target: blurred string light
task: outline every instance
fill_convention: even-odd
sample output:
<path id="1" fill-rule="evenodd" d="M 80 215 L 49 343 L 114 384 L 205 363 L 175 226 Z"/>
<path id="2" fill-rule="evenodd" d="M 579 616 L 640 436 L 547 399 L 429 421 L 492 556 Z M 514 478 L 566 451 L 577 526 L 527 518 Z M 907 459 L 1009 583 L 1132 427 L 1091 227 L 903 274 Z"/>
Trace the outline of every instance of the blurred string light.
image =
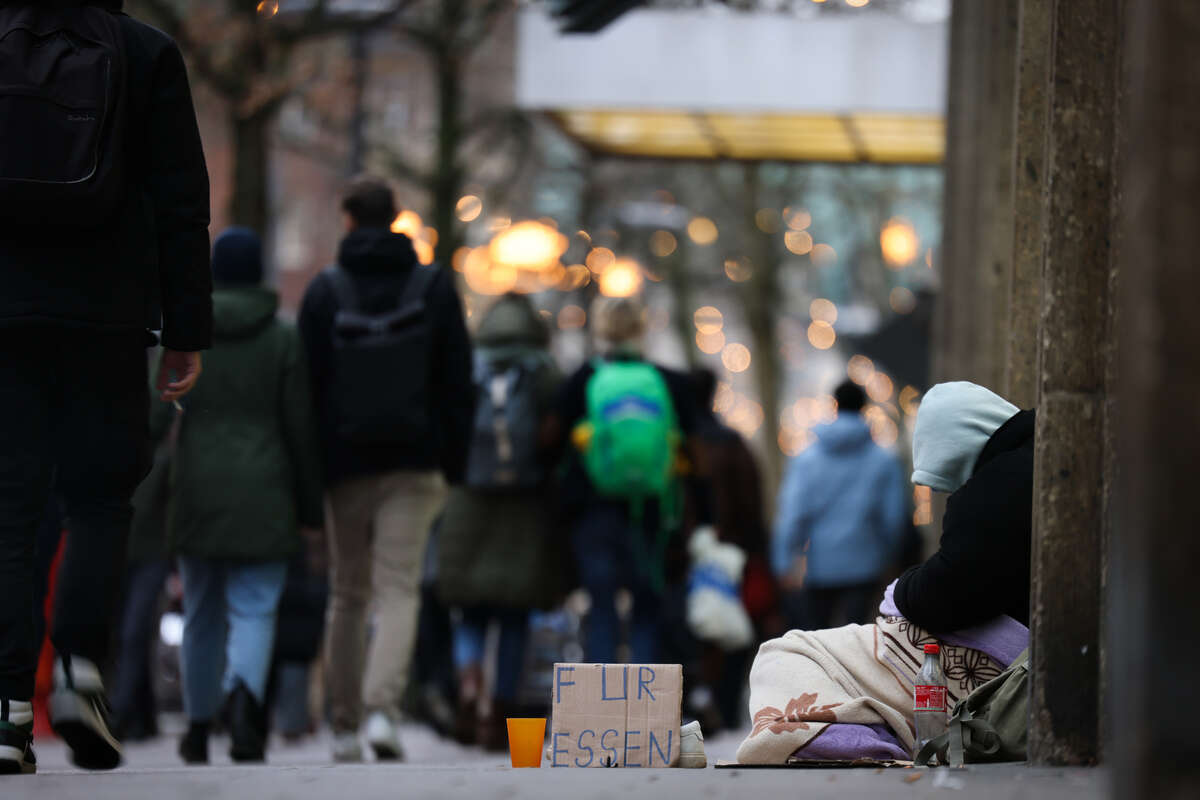
<path id="1" fill-rule="evenodd" d="M 696 344 L 698 349 L 705 354 L 712 355 L 722 352 L 726 344 L 726 337 L 723 331 L 717 330 L 712 332 L 698 331 L 696 335 Z"/>
<path id="2" fill-rule="evenodd" d="M 598 280 L 600 292 L 606 296 L 613 297 L 629 297 L 637 294 L 642 288 L 644 281 L 642 271 L 639 265 L 631 259 L 623 258 L 613 262 L 603 269 Z"/>
<path id="3" fill-rule="evenodd" d="M 405 210 L 397 215 L 390 227 L 392 232 L 406 235 L 411 240 L 419 262 L 425 265 L 432 264 L 434 257 L 434 245 L 438 236 L 434 229 L 425 227 L 419 215 L 415 211 Z"/>
<path id="4" fill-rule="evenodd" d="M 657 230 L 650 236 L 650 250 L 656 257 L 665 258 L 673 254 L 677 248 L 677 239 L 670 231 L 664 230 Z"/>
<path id="5" fill-rule="evenodd" d="M 279 2 L 276 0 L 262 0 L 257 5 L 256 9 L 258 14 L 269 19 L 275 16 L 279 10 Z"/>
<path id="6" fill-rule="evenodd" d="M 558 314 L 557 321 L 558 327 L 563 330 L 577 330 L 582 328 L 586 325 L 587 317 L 587 313 L 580 305 L 570 304 L 563 307 Z"/>
<path id="7" fill-rule="evenodd" d="M 456 214 L 459 220 L 463 222 L 471 222 L 478 218 L 482 213 L 483 205 L 482 200 L 476 195 L 468 194 L 459 199 L 456 204 Z"/>
<path id="8" fill-rule="evenodd" d="M 611 249 L 604 247 L 597 247 L 588 252 L 586 259 L 586 264 L 591 273 L 600 274 L 615 261 L 615 255 Z"/>
<path id="9" fill-rule="evenodd" d="M 821 321 L 832 325 L 837 322 L 838 312 L 836 305 L 831 301 L 825 298 L 816 298 L 810 304 L 810 317 L 816 321 Z"/>
<path id="10" fill-rule="evenodd" d="M 855 383 L 861 386 L 865 386 L 870 381 L 874 374 L 875 370 L 873 362 L 867 357 L 860 354 L 850 358 L 847 364 L 847 376 Z"/>
<path id="11" fill-rule="evenodd" d="M 889 304 L 893 311 L 899 314 L 906 314 L 910 313 L 915 309 L 916 303 L 916 298 L 913 292 L 905 287 L 896 287 L 889 293 Z"/>
<path id="12" fill-rule="evenodd" d="M 760 208 L 755 215 L 755 225 L 764 233 L 773 234 L 778 232 L 780 225 L 780 215 L 775 209 L 769 208 Z"/>
<path id="13" fill-rule="evenodd" d="M 912 223 L 901 217 L 894 217 L 885 224 L 880 233 L 880 246 L 882 255 L 887 266 L 892 269 L 900 269 L 912 263 L 917 257 L 919 250 L 919 241 Z"/>
<path id="14" fill-rule="evenodd" d="M 781 413 L 778 443 L 783 453 L 790 456 L 795 456 L 817 440 L 812 431 L 814 426 L 832 421 L 836 416 L 836 403 L 830 395 L 815 397 L 800 397 Z"/>
<path id="15" fill-rule="evenodd" d="M 583 240 L 589 244 L 591 244 L 592 239 L 590 235 L 587 231 L 581 229 L 577 231 L 575 235 Z"/>
<path id="16" fill-rule="evenodd" d="M 456 271 L 461 273 L 464 269 L 466 259 L 471 252 L 471 247 L 464 246 L 456 249 L 451 258 L 451 266 Z"/>
<path id="17" fill-rule="evenodd" d="M 833 264 L 837 259 L 837 254 L 834 248 L 830 245 L 823 243 L 813 245 L 810 255 L 810 258 L 815 266 L 821 267 Z"/>
<path id="18" fill-rule="evenodd" d="M 736 395 L 730 383 L 721 380 L 718 384 L 714 395 L 713 412 L 722 414 L 726 413 L 732 409 L 736 401 Z"/>
<path id="19" fill-rule="evenodd" d="M 750 351 L 745 345 L 738 343 L 733 343 L 725 346 L 721 354 L 722 362 L 726 369 L 733 373 L 739 373 L 744 372 L 750 367 L 752 360 L 752 356 Z"/>
<path id="20" fill-rule="evenodd" d="M 830 323 L 820 320 L 815 320 L 808 326 L 807 336 L 810 343 L 813 347 L 819 350 L 827 350 L 833 347 L 836 341 L 836 334 L 833 327 Z"/>
<path id="21" fill-rule="evenodd" d="M 585 287 L 591 282 L 592 276 L 591 270 L 586 266 L 582 264 L 574 264 L 566 268 L 563 281 L 558 288 L 563 291 L 574 291 Z"/>
<path id="22" fill-rule="evenodd" d="M 796 255 L 805 255 L 811 252 L 813 248 L 813 240 L 811 234 L 806 231 L 800 231 L 792 230 L 785 233 L 784 239 L 785 245 L 789 251 Z"/>
<path id="23" fill-rule="evenodd" d="M 906 416 L 915 417 L 919 406 L 920 391 L 911 385 L 907 385 L 900 391 L 898 399 L 900 409 Z"/>
<path id="24" fill-rule="evenodd" d="M 865 386 L 866 392 L 871 399 L 877 403 L 885 403 L 891 400 L 894 390 L 894 385 L 892 380 L 884 372 L 876 371 L 867 382 Z"/>
<path id="25" fill-rule="evenodd" d="M 747 257 L 743 256 L 735 259 L 726 259 L 724 263 L 726 276 L 732 281 L 736 283 L 742 283 L 751 279 L 753 275 L 753 269 L 750 261 Z"/>
<path id="26" fill-rule="evenodd" d="M 538 279 L 542 287 L 549 289 L 554 289 L 562 286 L 567 276 L 567 269 L 560 263 L 555 263 L 547 269 L 541 270 L 538 274 Z"/>
<path id="27" fill-rule="evenodd" d="M 795 231 L 801 231 L 805 230 L 811 225 L 812 219 L 811 215 L 807 210 L 800 208 L 785 207 L 783 211 L 783 218 L 788 227 Z"/>
<path id="28" fill-rule="evenodd" d="M 723 329 L 724 321 L 722 312 L 718 309 L 712 306 L 704 306 L 695 311 L 693 317 L 693 321 L 698 332 L 710 334 L 719 332 Z"/>
<path id="29" fill-rule="evenodd" d="M 869 4 L 870 0 L 845 0 L 846 4 L 852 7 L 858 8 L 863 7 Z"/>
<path id="30" fill-rule="evenodd" d="M 711 219 L 704 217 L 695 217 L 688 223 L 687 230 L 689 236 L 696 244 L 704 246 L 710 245 L 716 241 L 719 235 L 717 226 Z"/>
<path id="31" fill-rule="evenodd" d="M 869 427 L 872 438 L 877 445 L 886 448 L 894 447 L 899 438 L 899 429 L 886 410 L 878 405 L 870 405 L 862 413 L 863 418 Z"/>
<path id="32" fill-rule="evenodd" d="M 469 288 L 476 293 L 486 295 L 498 295 L 515 289 L 519 278 L 518 270 L 510 266 L 492 263 L 487 246 L 472 249 L 465 259 L 463 269 L 464 278 Z"/>
<path id="33" fill-rule="evenodd" d="M 540 221 L 527 220 L 512 225 L 499 232 L 492 240 L 488 249 L 491 260 L 498 265 L 538 272 L 554 267 L 568 248 L 568 239 L 553 228 Z"/>
<path id="34" fill-rule="evenodd" d="M 496 216 L 491 219 L 488 224 L 488 229 L 493 233 L 497 233 L 506 229 L 512 224 L 511 218 L 506 216 Z"/>

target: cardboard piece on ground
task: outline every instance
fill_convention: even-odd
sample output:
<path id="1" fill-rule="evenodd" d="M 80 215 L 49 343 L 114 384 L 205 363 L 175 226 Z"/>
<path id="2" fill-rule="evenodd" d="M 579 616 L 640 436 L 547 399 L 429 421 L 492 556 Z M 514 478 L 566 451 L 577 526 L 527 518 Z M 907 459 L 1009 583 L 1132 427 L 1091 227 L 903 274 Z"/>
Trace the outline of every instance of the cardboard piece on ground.
<path id="1" fill-rule="evenodd" d="M 552 767 L 675 767 L 679 759 L 682 688 L 682 669 L 680 665 L 584 664 L 558 663 L 554 668 L 552 687 L 552 726 L 549 761 Z"/>
<path id="2" fill-rule="evenodd" d="M 727 761 L 718 761 L 715 765 L 715 769 L 793 769 L 816 768 L 826 769 L 835 768 L 899 768 L 910 769 L 914 767 L 911 761 L 891 760 L 881 760 L 870 758 L 860 758 L 849 760 L 819 760 L 791 759 L 787 762 L 782 764 L 743 764 Z"/>

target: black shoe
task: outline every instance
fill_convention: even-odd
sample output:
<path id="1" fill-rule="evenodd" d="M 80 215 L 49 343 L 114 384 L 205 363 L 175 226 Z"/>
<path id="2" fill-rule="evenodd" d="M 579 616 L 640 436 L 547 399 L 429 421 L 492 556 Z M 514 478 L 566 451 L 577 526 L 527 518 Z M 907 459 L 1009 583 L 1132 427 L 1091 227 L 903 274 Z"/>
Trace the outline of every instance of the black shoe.
<path id="1" fill-rule="evenodd" d="M 209 764 L 208 746 L 210 729 L 210 722 L 191 722 L 187 731 L 180 741 L 178 751 L 181 758 L 185 764 L 194 765 Z"/>
<path id="2" fill-rule="evenodd" d="M 240 680 L 227 700 L 228 719 L 231 739 L 230 756 L 233 761 L 241 763 L 265 762 L 265 732 L 263 724 L 264 715 L 254 695 Z"/>
<path id="3" fill-rule="evenodd" d="M 27 702 L 19 703 L 0 699 L 0 775 L 36 774 L 36 759 L 32 747 L 32 711 L 31 704 Z"/>
<path id="4" fill-rule="evenodd" d="M 109 722 L 109 710 L 98 671 L 94 664 L 84 659 L 72 659 L 64 657 L 56 669 L 55 686 L 49 701 L 49 712 L 52 729 L 70 747 L 72 763 L 84 770 L 111 770 L 120 765 L 122 753 L 120 743 L 112 732 Z"/>

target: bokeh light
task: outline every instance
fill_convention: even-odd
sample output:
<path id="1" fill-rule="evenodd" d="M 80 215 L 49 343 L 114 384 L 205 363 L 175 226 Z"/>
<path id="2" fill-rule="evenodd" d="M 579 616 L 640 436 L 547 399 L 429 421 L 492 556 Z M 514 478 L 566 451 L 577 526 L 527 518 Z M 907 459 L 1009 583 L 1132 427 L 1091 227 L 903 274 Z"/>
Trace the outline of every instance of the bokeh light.
<path id="1" fill-rule="evenodd" d="M 784 240 L 786 248 L 792 253 L 796 255 L 804 255 L 810 253 L 813 248 L 813 240 L 811 234 L 806 231 L 797 231 L 793 230 L 785 233 Z"/>
<path id="2" fill-rule="evenodd" d="M 565 331 L 582 329 L 586 324 L 587 318 L 587 313 L 580 305 L 570 304 L 563 307 L 559 312 L 557 319 L 557 323 L 559 328 Z"/>
<path id="3" fill-rule="evenodd" d="M 415 241 L 419 238 L 423 225 L 421 217 L 414 211 L 408 210 L 404 210 L 399 213 L 392 223 L 390 228 L 393 233 L 399 233 L 407 236 Z"/>
<path id="4" fill-rule="evenodd" d="M 855 383 L 861 386 L 865 386 L 871 379 L 875 373 L 875 368 L 873 362 L 866 356 L 859 354 L 850 358 L 847 364 L 847 376 Z"/>
<path id="5" fill-rule="evenodd" d="M 600 292 L 606 296 L 613 297 L 629 297 L 638 293 L 642 288 L 644 281 L 640 266 L 631 259 L 622 258 L 613 262 L 601 272 L 598 282 Z"/>
<path id="6" fill-rule="evenodd" d="M 751 263 L 747 257 L 743 256 L 735 259 L 726 259 L 724 263 L 726 276 L 732 281 L 736 283 L 742 283 L 751 279 L 753 275 L 753 271 Z"/>
<path id="7" fill-rule="evenodd" d="M 713 412 L 722 414 L 726 413 L 732 409 L 736 401 L 736 395 L 730 383 L 722 381 L 718 383 L 714 396 Z"/>
<path id="8" fill-rule="evenodd" d="M 573 291 L 585 287 L 591 282 L 592 276 L 591 270 L 587 266 L 580 264 L 575 264 L 566 268 L 565 276 L 558 288 L 563 291 Z"/>
<path id="9" fill-rule="evenodd" d="M 734 373 L 740 373 L 746 371 L 750 366 L 752 359 L 751 352 L 746 346 L 739 343 L 734 343 L 726 345 L 722 352 L 722 362 L 726 369 Z"/>
<path id="10" fill-rule="evenodd" d="M 465 262 L 471 251 L 470 247 L 465 246 L 456 249 L 451 258 L 451 266 L 455 271 L 460 272 L 464 271 Z"/>
<path id="11" fill-rule="evenodd" d="M 779 212 L 771 208 L 762 208 L 757 211 L 755 215 L 755 223 L 759 230 L 764 233 L 771 234 L 778 233 L 780 226 L 780 217 Z"/>
<path id="12" fill-rule="evenodd" d="M 788 227 L 794 231 L 802 231 L 807 229 L 812 223 L 812 218 L 810 213 L 806 209 L 786 207 L 783 211 L 783 217 Z"/>
<path id="13" fill-rule="evenodd" d="M 413 244 L 419 263 L 423 265 L 429 265 L 433 263 L 435 255 L 434 246 L 423 239 L 415 239 Z"/>
<path id="14" fill-rule="evenodd" d="M 896 287 L 889 293 L 889 304 L 893 311 L 899 314 L 907 314 L 912 312 L 916 306 L 916 296 L 912 291 L 905 287 Z"/>
<path id="15" fill-rule="evenodd" d="M 919 405 L 920 391 L 911 385 L 907 385 L 900 391 L 898 400 L 900 408 L 904 414 L 911 417 L 916 415 Z"/>
<path id="16" fill-rule="evenodd" d="M 716 241 L 718 237 L 718 229 L 716 225 L 711 219 L 704 217 L 696 217 L 691 220 L 686 228 L 689 236 L 696 244 L 704 246 L 710 245 Z"/>
<path id="17" fill-rule="evenodd" d="M 596 247 L 589 252 L 586 258 L 586 265 L 593 273 L 600 274 L 612 264 L 615 262 L 615 255 L 611 249 L 604 247 Z"/>
<path id="18" fill-rule="evenodd" d="M 696 332 L 696 344 L 698 349 L 705 354 L 714 355 L 721 352 L 726 344 L 726 338 L 724 332 L 719 330 L 709 332 L 703 331 Z"/>
<path id="19" fill-rule="evenodd" d="M 823 298 L 816 298 L 810 304 L 810 316 L 813 320 L 826 322 L 831 325 L 837 322 L 838 312 L 836 305 L 830 300 Z"/>
<path id="20" fill-rule="evenodd" d="M 868 381 L 865 386 L 866 392 L 871 399 L 877 403 L 884 403 L 889 401 L 892 397 L 894 390 L 894 385 L 889 376 L 882 372 L 876 371 Z"/>
<path id="21" fill-rule="evenodd" d="M 257 5 L 256 9 L 258 14 L 267 18 L 272 18 L 279 12 L 279 2 L 276 0 L 262 0 Z"/>
<path id="22" fill-rule="evenodd" d="M 459 199 L 456 204 L 456 214 L 459 220 L 463 222 L 472 222 L 481 215 L 483 206 L 482 201 L 478 196 L 469 194 Z"/>
<path id="23" fill-rule="evenodd" d="M 810 258 L 815 266 L 820 267 L 831 265 L 837 261 L 837 254 L 834 248 L 830 244 L 820 243 L 813 246 L 810 254 Z"/>
<path id="24" fill-rule="evenodd" d="M 561 256 L 566 252 L 569 244 L 567 238 L 553 228 L 539 221 L 527 220 L 510 226 L 496 235 L 489 246 L 489 257 L 497 264 L 532 271 L 542 271 L 557 265 Z"/>
<path id="25" fill-rule="evenodd" d="M 700 333 L 715 333 L 722 330 L 724 323 L 723 315 L 720 310 L 712 306 L 705 306 L 698 309 L 694 312 L 693 319 L 695 326 Z"/>
<path id="26" fill-rule="evenodd" d="M 833 327 L 830 323 L 820 320 L 816 320 L 809 325 L 807 333 L 808 339 L 811 345 L 815 348 L 821 350 L 827 350 L 833 347 L 836 341 L 836 334 Z"/>
<path id="27" fill-rule="evenodd" d="M 882 255 L 887 266 L 893 269 L 900 269 L 912 263 L 916 258 L 919 251 L 919 241 L 912 223 L 901 217 L 894 217 L 885 224 L 880 233 L 880 246 Z"/>
<path id="28" fill-rule="evenodd" d="M 657 230 L 650 236 L 650 250 L 656 257 L 665 258 L 673 254 L 677 248 L 677 239 L 670 231 L 664 230 Z"/>

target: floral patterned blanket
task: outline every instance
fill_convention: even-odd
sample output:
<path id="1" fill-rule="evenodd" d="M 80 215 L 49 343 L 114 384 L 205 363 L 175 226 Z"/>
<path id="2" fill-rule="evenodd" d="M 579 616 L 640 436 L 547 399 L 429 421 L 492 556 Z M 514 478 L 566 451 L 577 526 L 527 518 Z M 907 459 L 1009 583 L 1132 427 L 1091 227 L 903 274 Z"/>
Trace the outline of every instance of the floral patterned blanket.
<path id="1" fill-rule="evenodd" d="M 870 726 L 885 725 L 909 753 L 915 743 L 911 715 L 914 679 L 924 660 L 923 646 L 928 643 L 942 644 L 942 662 L 947 680 L 947 702 L 950 707 L 976 687 L 999 674 L 1006 665 L 981 650 L 939 639 L 901 617 L 881 614 L 873 625 L 851 625 L 840 628 L 809 632 L 795 630 L 761 645 L 750 675 L 750 710 L 754 729 L 738 749 L 739 764 L 783 764 L 833 726 L 838 729 L 843 724 Z M 843 753 L 843 758 L 855 758 L 855 753 Z"/>

